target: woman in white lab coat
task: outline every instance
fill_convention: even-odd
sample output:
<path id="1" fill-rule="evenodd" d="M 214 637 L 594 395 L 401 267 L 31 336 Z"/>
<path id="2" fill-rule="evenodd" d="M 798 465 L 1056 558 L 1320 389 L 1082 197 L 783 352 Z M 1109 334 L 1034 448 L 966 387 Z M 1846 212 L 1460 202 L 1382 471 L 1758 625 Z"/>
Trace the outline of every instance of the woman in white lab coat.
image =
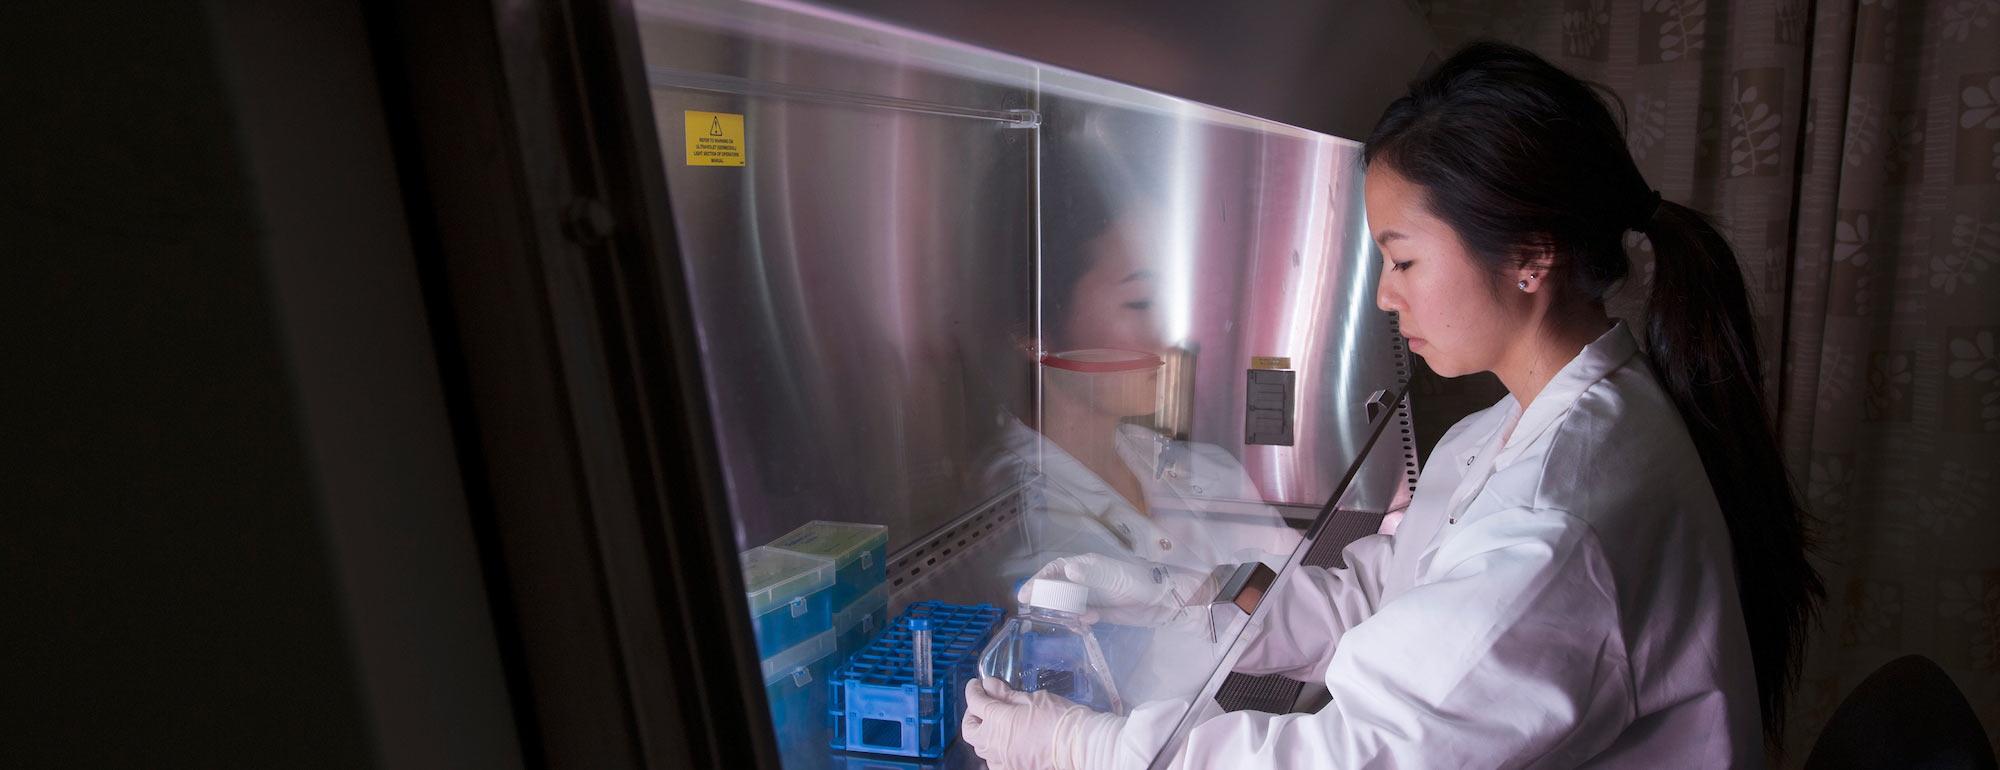
<path id="1" fill-rule="evenodd" d="M 1043 338 L 1051 352 L 1040 356 L 1042 383 L 1040 431 L 1008 413 L 980 462 L 987 487 L 999 490 L 1032 479 L 1032 503 L 1019 518 L 1009 548 L 992 578 L 1007 590 L 1031 576 L 1067 578 L 1069 572 L 1145 576 L 1131 591 L 1148 590 L 1166 606 L 1101 614 L 1107 622 L 1148 628 L 1100 636 L 1107 657 L 1118 661 L 1118 690 L 1126 702 L 1192 698 L 1228 651 L 1200 622 L 1208 616 L 1169 598 L 1192 601 L 1202 580 L 1218 565 L 1261 561 L 1279 570 L 1302 539 L 1275 508 L 1261 502 L 1262 495 L 1237 458 L 1219 446 L 1173 438 L 1150 424 L 1164 407 L 1161 382 L 1165 356 L 1174 354 L 1158 327 L 1156 261 L 1160 228 L 1149 218 L 1148 186 L 1133 177 L 1134 164 L 1115 161 L 1115 144 L 1098 135 L 1100 124 L 1065 140 L 1067 160 L 1048 163 L 1070 175 L 1050 193 L 1043 281 L 1048 321 Z M 1172 584 L 1152 582 L 1155 568 L 1176 577 Z"/>
<path id="2" fill-rule="evenodd" d="M 1484 42 L 1459 51 L 1390 106 L 1366 144 L 1368 224 L 1385 260 L 1377 304 L 1398 316 L 1413 351 L 1445 377 L 1491 370 L 1510 395 L 1452 428 L 1430 454 L 1402 528 L 1349 545 L 1343 569 L 1298 568 L 1272 594 L 1269 621 L 1252 633 L 1238 670 L 1325 680 L 1333 700 L 1316 714 L 1218 714 L 1192 730 L 1172 762 L 1188 768 L 1425 767 L 1759 767 L 1780 738 L 1785 702 L 1822 588 L 1806 557 L 1806 520 L 1786 475 L 1761 392 L 1760 362 L 1741 271 L 1727 243 L 1702 214 L 1659 198 L 1629 157 L 1619 125 L 1593 88 L 1520 48 Z M 1128 716 L 1102 715 L 1045 693 L 1021 694 L 989 679 L 970 684 L 964 736 L 990 765 L 1015 770 L 1145 766 L 1178 715 L 1141 709 Z M 1622 243 L 1628 229 L 1647 235 L 1655 252 L 1646 319 L 1637 329 L 1607 318 L 1603 300 L 1631 270 Z M 1114 605 L 1127 596 L 1105 589 L 1091 600 Z"/>
<path id="3" fill-rule="evenodd" d="M 1021 353 L 1037 356 L 1043 385 L 1038 428 L 1031 428 L 1010 412 L 999 416 L 1000 428 L 978 462 L 987 489 L 1007 489 L 1022 480 L 1036 479 L 1037 503 L 1021 517 L 1017 547 L 998 577 L 1009 583 L 1028 577 L 1056 558 L 1091 553 L 1133 565 L 1159 565 L 1202 574 L 1218 564 L 1263 561 L 1280 567 L 1301 538 L 1276 509 L 1258 502 L 1263 496 L 1237 459 L 1222 447 L 1172 438 L 1150 423 L 1165 407 L 1161 381 L 1165 357 L 1176 353 L 1163 333 L 1157 303 L 1163 228 L 1150 197 L 1157 182 L 1118 146 L 1119 126 L 1098 120 L 1048 143 L 1057 155 L 1050 160 L 1042 283 L 1047 324 L 1041 333 L 1046 352 L 1023 338 Z M 1021 414 L 1034 415 L 1029 404 L 1016 404 Z"/>

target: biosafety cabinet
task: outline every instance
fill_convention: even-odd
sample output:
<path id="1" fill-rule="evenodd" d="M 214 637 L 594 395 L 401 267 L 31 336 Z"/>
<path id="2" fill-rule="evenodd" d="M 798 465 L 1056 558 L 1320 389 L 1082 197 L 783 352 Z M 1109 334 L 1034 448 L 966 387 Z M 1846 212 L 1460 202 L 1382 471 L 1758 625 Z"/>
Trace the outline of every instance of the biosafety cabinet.
<path id="1" fill-rule="evenodd" d="M 963 687 L 1045 563 L 1089 553 L 1153 576 L 1172 569 L 1155 612 L 1104 612 L 1086 627 L 1095 649 L 1036 638 L 1006 642 L 1051 659 L 1016 675 L 1015 685 L 1075 696 L 1088 679 L 1072 669 L 1100 656 L 1120 712 L 1148 720 L 1163 753 L 1221 692 L 1229 660 L 1270 574 L 1307 555 L 1306 531 L 1337 491 L 1350 519 L 1387 510 L 1408 470 L 1398 441 L 1367 451 L 1380 430 L 1407 436 L 1394 411 L 1405 353 L 1372 296 L 1378 264 L 1364 225 L 1358 144 L 809 7 L 653 1 L 638 3 L 638 29 L 675 238 L 674 249 L 700 347 L 699 380 L 744 583 L 736 612 L 750 618 L 769 714 L 786 768 L 978 765 L 957 735 Z M 911 647 L 921 633 L 932 634 L 928 661 Z"/>
<path id="2" fill-rule="evenodd" d="M 1292 709 L 1298 684 L 1230 674 L 1269 590 L 1301 563 L 1325 564 L 1407 498 L 1416 474 L 1406 390 L 1408 352 L 1373 296 L 1380 263 L 1365 226 L 1359 144 L 800 3 L 641 0 L 594 16 L 527 19 L 535 34 L 500 35 L 499 48 L 549 46 L 550 28 L 571 30 L 554 60 L 504 73 L 517 115 L 544 100 L 575 107 L 564 120 L 515 122 L 522 143 L 564 147 L 562 163 L 522 163 L 523 197 L 561 222 L 521 275 L 452 269 L 461 333 L 531 303 L 547 310 L 483 356 L 550 362 L 514 391 L 550 394 L 548 414 L 482 406 L 483 458 L 493 482 L 502 612 L 519 623 L 518 691 L 533 693 L 529 722 L 568 752 L 667 756 L 680 740 L 690 762 L 811 768 L 979 767 L 959 733 L 964 682 L 983 672 L 1126 715 L 1160 765 L 1199 721 L 1231 708 Z M 1067 612 L 1072 624 L 1044 634 L 1011 623 L 1027 602 Z M 565 469 L 576 506 L 529 480 L 534 463 Z M 476 364 L 467 376 L 474 400 L 501 394 Z M 532 438 L 546 427 L 568 453 Z"/>
<path id="3" fill-rule="evenodd" d="M 1090 553 L 1154 576 L 1171 569 L 1162 611 L 1089 624 L 1097 650 L 1043 650 L 1060 661 L 1017 675 L 1016 685 L 1072 695 L 1085 679 L 1062 667 L 1101 654 L 1120 712 L 1151 720 L 1163 753 L 1221 692 L 1232 648 L 1257 607 L 1252 597 L 1218 596 L 1250 564 L 1280 571 L 1310 550 L 1304 534 L 1336 491 L 1349 511 L 1386 511 L 1408 471 L 1404 451 L 1367 452 L 1380 429 L 1408 436 L 1393 411 L 1405 354 L 1372 297 L 1378 264 L 1364 226 L 1358 144 L 806 7 L 641 2 L 639 29 L 678 253 L 701 349 L 700 372 L 745 589 L 775 734 L 788 769 L 978 764 L 956 736 L 962 686 L 1038 571 L 1051 560 Z M 929 683 L 918 676 L 910 623 L 944 615 L 967 620 L 932 640 Z"/>

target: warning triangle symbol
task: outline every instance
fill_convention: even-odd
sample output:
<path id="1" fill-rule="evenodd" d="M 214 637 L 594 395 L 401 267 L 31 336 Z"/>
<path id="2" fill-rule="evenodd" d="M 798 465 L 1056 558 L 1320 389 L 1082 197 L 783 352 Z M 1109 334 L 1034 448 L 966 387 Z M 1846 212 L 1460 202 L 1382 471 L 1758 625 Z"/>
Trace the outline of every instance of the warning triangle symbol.
<path id="1" fill-rule="evenodd" d="M 723 131 L 719 121 L 719 117 L 713 117 L 708 132 L 709 136 L 723 136 Z"/>

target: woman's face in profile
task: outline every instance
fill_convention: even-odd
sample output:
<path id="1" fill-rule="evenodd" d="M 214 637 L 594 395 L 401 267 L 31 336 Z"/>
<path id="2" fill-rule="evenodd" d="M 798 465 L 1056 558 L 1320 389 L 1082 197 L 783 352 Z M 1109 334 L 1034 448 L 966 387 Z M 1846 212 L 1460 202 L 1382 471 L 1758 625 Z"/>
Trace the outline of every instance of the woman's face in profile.
<path id="1" fill-rule="evenodd" d="M 1069 297 L 1063 298 L 1062 317 L 1063 346 L 1068 349 L 1107 348 L 1159 354 L 1165 346 L 1155 305 L 1159 281 L 1144 259 L 1148 236 L 1136 222 L 1120 221 L 1085 244 L 1086 257 L 1092 266 L 1078 279 Z"/>
<path id="2" fill-rule="evenodd" d="M 1136 223 L 1124 220 L 1085 244 L 1085 256 L 1092 266 L 1079 277 L 1068 297 L 1060 298 L 1060 352 L 1100 348 L 1160 354 L 1165 348 L 1156 302 L 1159 281 L 1144 260 L 1148 234 Z M 1088 400 L 1096 409 L 1119 417 L 1149 414 L 1159 409 L 1158 367 L 1145 370 L 1113 374 L 1071 375 L 1049 380 L 1059 388 L 1069 382 L 1090 392 L 1075 394 Z"/>
<path id="3" fill-rule="evenodd" d="M 1382 162 L 1370 167 L 1364 180 L 1368 224 L 1384 260 L 1376 296 L 1378 308 L 1398 314 L 1400 331 L 1410 342 L 1411 350 L 1440 375 L 1450 377 L 1491 370 L 1525 323 L 1526 302 L 1508 302 L 1511 280 L 1495 272 L 1472 256 L 1449 225 L 1430 212 L 1423 189 Z"/>

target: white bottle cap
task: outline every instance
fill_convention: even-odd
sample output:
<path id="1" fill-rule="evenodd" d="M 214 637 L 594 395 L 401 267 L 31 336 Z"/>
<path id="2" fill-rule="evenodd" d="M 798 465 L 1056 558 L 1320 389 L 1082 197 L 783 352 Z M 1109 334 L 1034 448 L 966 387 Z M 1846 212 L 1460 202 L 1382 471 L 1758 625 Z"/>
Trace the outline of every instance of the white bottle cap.
<path id="1" fill-rule="evenodd" d="M 1028 604 L 1032 606 L 1057 611 L 1080 615 L 1088 608 L 1088 588 L 1082 585 L 1061 580 L 1043 578 L 1029 581 L 1028 588 Z"/>

